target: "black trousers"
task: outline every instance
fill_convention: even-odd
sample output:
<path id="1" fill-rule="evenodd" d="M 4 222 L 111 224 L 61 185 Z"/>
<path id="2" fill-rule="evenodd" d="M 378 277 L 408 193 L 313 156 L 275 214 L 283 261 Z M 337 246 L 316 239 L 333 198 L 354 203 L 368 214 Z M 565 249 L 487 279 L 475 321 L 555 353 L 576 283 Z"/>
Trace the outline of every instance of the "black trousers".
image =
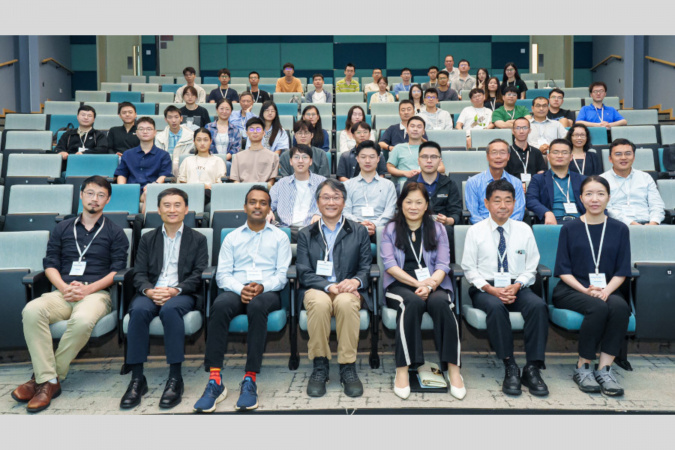
<path id="1" fill-rule="evenodd" d="M 459 365 L 461 346 L 459 336 L 459 325 L 452 310 L 454 306 L 450 292 L 440 288 L 430 294 L 426 301 L 422 299 L 413 292 L 415 288 L 396 282 L 386 289 L 387 307 L 397 310 L 397 319 L 395 357 L 396 367 L 410 366 L 414 369 L 425 363 L 423 351 L 421 326 L 424 312 L 428 312 L 433 321 L 434 331 L 434 340 L 441 364 L 441 370 L 448 363 Z"/>
<path id="2" fill-rule="evenodd" d="M 545 361 L 545 353 L 548 334 L 548 313 L 546 303 L 529 288 L 522 288 L 518 293 L 514 303 L 506 305 L 497 297 L 471 286 L 468 291 L 474 306 L 487 314 L 486 322 L 489 340 L 499 359 L 513 358 L 513 334 L 509 317 L 509 312 L 520 312 L 523 316 L 525 324 L 524 329 L 525 346 L 527 362 Z"/>
<path id="3" fill-rule="evenodd" d="M 265 346 L 267 333 L 267 320 L 269 313 L 281 308 L 280 292 L 276 291 L 263 293 L 254 298 L 247 304 L 243 303 L 240 296 L 234 292 L 228 291 L 220 294 L 213 303 L 208 324 L 208 334 L 205 355 L 205 368 L 222 368 L 224 357 L 227 347 L 230 321 L 239 314 L 246 314 L 248 318 L 247 350 L 247 360 L 245 368 L 247 372 L 260 372 L 263 354 Z"/>
<path id="4" fill-rule="evenodd" d="M 149 298 L 145 296 L 139 296 L 134 299 L 130 307 L 127 339 L 128 343 L 127 354 L 127 364 L 137 364 L 146 362 L 149 349 L 149 326 L 154 317 L 159 316 L 164 329 L 164 340 L 166 356 L 168 364 L 180 363 L 184 361 L 185 330 L 183 316 L 194 309 L 195 301 L 192 296 L 184 295 L 179 295 L 170 299 L 162 306 L 158 306 Z"/>
<path id="5" fill-rule="evenodd" d="M 630 309 L 628 303 L 618 291 L 609 296 L 606 302 L 576 290 L 560 280 L 552 294 L 553 305 L 557 308 L 572 310 L 585 315 L 579 331 L 579 354 L 582 358 L 590 360 L 596 359 L 596 351 L 599 344 L 601 352 L 614 356 L 618 356 L 620 352 L 622 341 L 626 334 L 630 316 Z"/>

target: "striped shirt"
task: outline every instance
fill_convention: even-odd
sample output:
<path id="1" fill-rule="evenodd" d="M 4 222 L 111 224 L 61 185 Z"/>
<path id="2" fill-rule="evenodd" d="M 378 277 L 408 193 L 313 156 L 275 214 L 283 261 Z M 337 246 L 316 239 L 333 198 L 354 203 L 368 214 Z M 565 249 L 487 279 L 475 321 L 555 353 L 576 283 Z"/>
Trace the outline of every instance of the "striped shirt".
<path id="1" fill-rule="evenodd" d="M 359 82 L 353 79 L 349 83 L 344 79 L 337 81 L 336 88 L 336 92 L 360 92 L 360 87 Z"/>
<path id="2" fill-rule="evenodd" d="M 273 185 L 270 191 L 270 196 L 272 201 L 271 206 L 272 211 L 276 212 L 283 226 L 290 226 L 293 222 L 293 215 L 294 207 L 297 195 L 296 182 L 294 174 L 281 179 Z M 309 185 L 310 192 L 312 197 L 309 210 L 304 222 L 305 226 L 310 224 L 311 218 L 315 215 L 320 215 L 316 201 L 315 194 L 317 186 L 327 178 L 310 172 Z"/>

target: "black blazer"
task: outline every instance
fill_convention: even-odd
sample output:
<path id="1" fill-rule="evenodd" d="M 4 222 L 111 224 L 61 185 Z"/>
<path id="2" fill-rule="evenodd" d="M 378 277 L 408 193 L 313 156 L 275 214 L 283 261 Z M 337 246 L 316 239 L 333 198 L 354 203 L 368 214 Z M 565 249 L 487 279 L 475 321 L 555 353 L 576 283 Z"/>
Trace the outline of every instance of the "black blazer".
<path id="1" fill-rule="evenodd" d="M 368 293 L 370 269 L 373 260 L 370 239 L 367 229 L 362 225 L 345 218 L 346 222 L 336 238 L 333 251 L 334 268 L 337 282 L 347 279 L 357 278 L 362 282 L 362 286 L 359 290 L 369 308 L 373 310 L 373 303 Z M 316 274 L 316 264 L 318 260 L 324 260 L 326 249 L 319 227 L 320 220 L 313 224 L 300 230 L 298 235 L 296 267 L 301 288 L 299 298 L 300 302 L 304 297 L 304 292 L 308 289 L 315 289 L 324 291 L 326 286 L 333 284 L 324 277 Z"/>
<path id="2" fill-rule="evenodd" d="M 532 176 L 526 195 L 526 205 L 527 209 L 534 212 L 542 222 L 544 219 L 545 213 L 551 211 L 553 206 L 555 190 L 553 179 L 553 171 L 550 169 L 542 174 L 536 174 Z M 570 196 L 576 204 L 578 213 L 581 215 L 585 214 L 585 208 L 580 198 L 580 189 L 582 181 L 587 177 L 571 170 L 570 173 Z"/>
<path id="3" fill-rule="evenodd" d="M 195 298 L 197 309 L 200 309 L 204 299 L 201 290 L 202 274 L 208 265 L 208 249 L 206 237 L 184 225 L 178 259 L 178 273 L 179 283 L 177 287 L 182 290 L 181 295 L 190 295 Z M 139 295 L 143 295 L 144 290 L 154 288 L 163 267 L 164 240 L 161 226 L 142 236 L 139 245 L 135 260 L 133 284 Z"/>

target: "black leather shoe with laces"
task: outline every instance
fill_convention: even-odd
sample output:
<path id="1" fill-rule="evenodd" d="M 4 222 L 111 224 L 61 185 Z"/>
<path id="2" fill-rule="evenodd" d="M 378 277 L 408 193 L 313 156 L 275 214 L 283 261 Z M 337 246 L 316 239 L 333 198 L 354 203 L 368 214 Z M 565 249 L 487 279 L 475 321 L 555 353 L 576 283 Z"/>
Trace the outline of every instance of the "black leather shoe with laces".
<path id="1" fill-rule="evenodd" d="M 502 386 L 502 390 L 505 394 L 514 395 L 521 395 L 522 391 L 521 387 L 520 370 L 516 364 L 509 364 L 505 366 L 505 375 L 504 380 Z"/>

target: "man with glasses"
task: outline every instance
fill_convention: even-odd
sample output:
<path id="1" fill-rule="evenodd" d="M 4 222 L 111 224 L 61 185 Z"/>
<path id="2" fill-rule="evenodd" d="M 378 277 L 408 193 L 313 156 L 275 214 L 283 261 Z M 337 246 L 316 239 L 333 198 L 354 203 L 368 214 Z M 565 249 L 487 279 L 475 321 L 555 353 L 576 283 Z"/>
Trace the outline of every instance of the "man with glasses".
<path id="1" fill-rule="evenodd" d="M 77 114 L 78 127 L 71 129 L 65 131 L 62 135 L 54 149 L 54 151 L 60 155 L 64 161 L 63 166 L 63 170 L 65 170 L 65 161 L 70 155 L 93 154 L 103 154 L 108 153 L 108 146 L 105 132 L 93 129 L 96 113 L 94 108 L 88 105 L 84 105 L 79 107 Z"/>
<path id="2" fill-rule="evenodd" d="M 172 162 L 169 153 L 155 146 L 155 121 L 149 117 L 141 117 L 137 124 L 137 134 L 141 145 L 124 152 L 114 175 L 117 179 L 117 184 L 140 184 L 142 191 L 140 199 L 140 212 L 144 214 L 147 185 L 153 183 L 163 184 L 166 177 L 172 177 Z"/>
<path id="3" fill-rule="evenodd" d="M 458 93 L 450 87 L 449 80 L 450 80 L 449 75 L 447 71 L 444 70 L 439 72 L 437 77 L 438 81 L 438 85 L 436 86 L 439 103 L 441 101 L 458 101 L 459 99 Z"/>
<path id="4" fill-rule="evenodd" d="M 615 139 L 610 145 L 610 154 L 609 159 L 612 164 L 612 169 L 600 175 L 608 181 L 611 189 L 611 194 L 607 208 L 607 215 L 628 225 L 659 225 L 665 218 L 665 205 L 659 193 L 657 186 L 652 177 L 648 173 L 632 168 L 635 158 L 635 145 L 627 139 Z"/>
<path id="5" fill-rule="evenodd" d="M 247 91 L 251 92 L 253 99 L 254 103 L 263 103 L 267 101 L 271 100 L 269 93 L 258 88 L 259 82 L 260 77 L 258 73 L 252 70 L 249 75 L 249 80 L 250 88 L 247 88 Z"/>
<path id="6" fill-rule="evenodd" d="M 558 121 L 566 128 L 571 127 L 574 123 L 575 119 L 575 115 L 574 111 L 561 108 L 564 100 L 564 91 L 558 88 L 554 88 L 549 93 L 549 108 L 547 116 L 549 119 Z"/>
<path id="7" fill-rule="evenodd" d="M 362 142 L 355 148 L 356 156 L 360 169 L 360 173 L 345 183 L 347 194 L 344 211 L 345 217 L 359 223 L 367 228 L 369 236 L 374 236 L 377 227 L 386 225 L 394 216 L 397 198 L 396 189 L 393 183 L 385 178 L 378 176 L 377 169 L 381 151 L 373 141 L 367 140 Z"/>
<path id="8" fill-rule="evenodd" d="M 315 88 L 313 91 L 308 91 L 305 97 L 305 101 L 311 103 L 327 103 L 331 104 L 333 101 L 333 96 L 332 92 L 327 92 L 323 89 L 324 83 L 324 78 L 322 74 L 318 73 L 313 75 L 313 84 Z"/>
<path id="9" fill-rule="evenodd" d="M 603 82 L 594 82 L 589 87 L 589 91 L 592 101 L 591 105 L 586 105 L 580 109 L 576 122 L 586 125 L 588 127 L 604 127 L 608 129 L 617 126 L 623 126 L 627 125 L 627 121 L 620 115 L 616 109 L 604 105 L 603 101 L 607 93 L 607 85 Z"/>
<path id="10" fill-rule="evenodd" d="M 155 136 L 155 145 L 160 149 L 169 153 L 173 160 L 173 173 L 178 174 L 180 159 L 181 155 L 193 154 L 195 152 L 194 141 L 194 131 L 189 128 L 187 124 L 182 124 L 182 114 L 179 108 L 173 105 L 170 105 L 164 109 L 164 115 L 167 126 Z"/>
<path id="11" fill-rule="evenodd" d="M 192 67 L 186 67 L 183 71 L 183 75 L 186 81 L 186 85 L 181 86 L 176 92 L 174 100 L 174 103 L 183 103 L 183 93 L 184 89 L 188 86 L 192 86 L 197 90 L 198 96 L 197 103 L 206 103 L 206 93 L 204 89 L 199 85 L 195 84 L 196 74 L 196 70 Z"/>
<path id="12" fill-rule="evenodd" d="M 103 217 L 103 208 L 110 202 L 111 186 L 104 176 L 92 176 L 82 182 L 80 197 L 83 207 L 82 213 L 76 217 L 64 220 L 57 224 L 50 236 L 44 263 L 45 274 L 54 290 L 28 302 L 22 312 L 24 333 L 34 372 L 31 380 L 17 387 L 11 394 L 16 401 L 26 403 L 28 412 L 38 412 L 48 407 L 53 399 L 61 393 L 60 383 L 67 377 L 70 364 L 87 342 L 97 322 L 111 312 L 112 301 L 109 289 L 117 272 L 127 267 L 127 254 L 129 243 L 123 230 L 113 222 Z M 66 330 L 59 342 L 55 353 L 49 324 L 67 320 Z"/>
<path id="13" fill-rule="evenodd" d="M 283 70 L 284 76 L 278 79 L 276 85 L 276 92 L 298 93 L 302 93 L 303 91 L 302 85 L 299 79 L 293 76 L 294 72 L 294 66 L 291 62 L 283 64 Z"/>
<path id="14" fill-rule="evenodd" d="M 453 121 L 450 112 L 437 108 L 438 100 L 438 91 L 434 88 L 428 88 L 424 94 L 424 103 L 425 107 L 419 112 L 419 116 L 425 120 L 426 124 L 426 130 L 452 130 L 453 126 Z"/>
<path id="15" fill-rule="evenodd" d="M 515 194 L 515 203 L 512 214 L 509 216 L 514 220 L 520 221 L 523 219 L 525 207 L 525 200 L 523 188 L 523 183 L 517 178 L 509 174 L 505 169 L 510 157 L 510 147 L 508 143 L 501 139 L 494 139 L 488 144 L 486 155 L 489 169 L 469 178 L 466 184 L 465 192 L 466 206 L 471 215 L 470 220 L 473 225 L 489 217 L 489 212 L 484 201 L 486 197 L 486 190 L 489 183 L 495 180 L 504 179 L 513 185 Z"/>
<path id="16" fill-rule="evenodd" d="M 275 152 L 270 151 L 264 148 L 262 142 L 264 134 L 264 122 L 259 118 L 253 118 L 248 121 L 246 125 L 248 139 L 250 143 L 250 147 L 233 155 L 230 177 L 234 182 L 267 182 L 269 188 L 272 186 L 278 173 L 279 159 L 279 155 Z"/>
<path id="17" fill-rule="evenodd" d="M 549 106 L 549 101 L 544 97 L 537 97 L 532 102 L 532 107 L 533 117 L 530 121 L 531 127 L 531 132 L 528 137 L 528 144 L 538 147 L 541 153 L 545 155 L 548 151 L 550 142 L 556 139 L 562 139 L 566 137 L 567 131 L 563 125 L 558 121 L 552 120 L 547 117 Z"/>
<path id="18" fill-rule="evenodd" d="M 359 82 L 353 79 L 353 77 L 355 74 L 355 66 L 351 63 L 347 63 L 344 73 L 346 78 L 337 81 L 336 86 L 336 93 L 340 92 L 359 92 L 360 88 Z"/>
<path id="19" fill-rule="evenodd" d="M 430 88 L 436 88 L 438 85 L 438 78 L 439 68 L 436 66 L 431 66 L 428 70 L 429 82 L 425 83 L 422 84 L 422 88 L 424 92 L 425 91 Z"/>
<path id="20" fill-rule="evenodd" d="M 516 101 L 518 97 L 518 89 L 513 86 L 507 86 L 504 90 L 503 95 L 504 105 L 493 112 L 492 117 L 492 121 L 496 128 L 505 129 L 509 129 L 513 128 L 514 120 L 525 116 L 530 121 L 531 117 L 527 108 L 523 106 L 516 105 Z"/>
<path id="21" fill-rule="evenodd" d="M 354 177 L 360 172 L 360 167 L 357 159 L 356 148 L 363 142 L 369 139 L 371 132 L 371 127 L 365 120 L 352 125 L 351 131 L 355 141 L 355 147 L 348 151 L 341 154 L 338 164 L 336 176 L 340 182 L 345 182 Z M 384 177 L 387 171 L 385 158 L 380 154 L 376 169 L 379 176 Z"/>
<path id="22" fill-rule="evenodd" d="M 492 121 L 492 110 L 484 106 L 484 101 L 485 97 L 483 89 L 475 88 L 469 92 L 470 100 L 472 105 L 463 109 L 458 118 L 456 126 L 456 130 L 466 130 L 467 148 L 471 148 L 471 131 L 474 129 L 490 129 L 494 128 Z"/>
<path id="23" fill-rule="evenodd" d="M 331 316 L 335 316 L 340 380 L 346 396 L 359 398 L 363 393 L 363 386 L 356 372 L 356 361 L 359 335 L 360 311 L 362 300 L 372 309 L 373 301 L 368 293 L 368 283 L 372 259 L 370 239 L 366 228 L 343 215 L 347 193 L 343 183 L 329 178 L 320 184 L 316 193 L 316 200 L 322 218 L 313 224 L 300 230 L 298 237 L 296 266 L 300 285 L 299 297 L 307 310 L 308 356 L 313 363 L 313 370 L 307 386 L 307 394 L 313 398 L 325 395 L 329 375 Z"/>
<path id="24" fill-rule="evenodd" d="M 297 147 L 306 147 L 310 149 L 312 155 L 310 163 L 309 171 L 327 178 L 330 176 L 330 166 L 327 155 L 327 152 L 320 148 L 311 145 L 314 133 L 314 127 L 309 120 L 300 120 L 293 123 L 294 134 L 294 138 L 297 142 Z M 288 151 L 284 151 L 279 158 L 279 176 L 286 177 L 294 173 L 294 167 L 291 163 L 291 153 Z"/>
<path id="25" fill-rule="evenodd" d="M 374 68 L 372 74 L 373 82 L 369 83 L 364 86 L 364 92 L 375 92 L 379 91 L 378 84 L 379 79 L 382 77 L 382 70 L 378 68 Z"/>
<path id="26" fill-rule="evenodd" d="M 208 103 L 215 103 L 222 98 L 228 99 L 235 103 L 239 102 L 239 96 L 237 92 L 229 87 L 229 83 L 231 78 L 231 73 L 227 68 L 223 68 L 218 71 L 218 75 L 220 86 L 217 88 L 211 91 L 207 99 Z"/>
<path id="27" fill-rule="evenodd" d="M 533 175 L 543 173 L 548 167 L 542 154 L 539 150 L 528 143 L 528 137 L 531 132 L 531 126 L 529 121 L 525 118 L 519 118 L 514 121 L 514 126 L 512 130 L 513 140 L 513 144 L 509 148 L 511 155 L 504 171 L 517 178 L 520 178 L 525 187 Z"/>
<path id="28" fill-rule="evenodd" d="M 467 59 L 462 59 L 459 63 L 458 70 L 459 68 L 459 75 L 451 84 L 452 89 L 459 93 L 459 99 L 462 100 L 461 93 L 462 90 L 472 90 L 476 83 L 476 79 L 469 75 L 470 65 Z"/>
<path id="29" fill-rule="evenodd" d="M 252 111 L 254 100 L 253 95 L 247 91 L 238 96 L 241 108 L 242 109 L 233 111 L 232 112 L 229 119 L 229 123 L 236 127 L 239 131 L 242 137 L 245 133 L 245 123 L 252 118 L 257 117 Z"/>
<path id="30" fill-rule="evenodd" d="M 543 173 L 534 175 L 528 187 L 526 195 L 526 208 L 537 215 L 540 221 L 547 225 L 561 224 L 566 221 L 573 220 L 586 212 L 580 197 L 581 191 L 581 183 L 586 177 L 576 172 L 570 171 L 569 167 L 573 157 L 571 143 L 565 139 L 556 139 L 551 142 L 548 159 L 551 168 Z"/>

